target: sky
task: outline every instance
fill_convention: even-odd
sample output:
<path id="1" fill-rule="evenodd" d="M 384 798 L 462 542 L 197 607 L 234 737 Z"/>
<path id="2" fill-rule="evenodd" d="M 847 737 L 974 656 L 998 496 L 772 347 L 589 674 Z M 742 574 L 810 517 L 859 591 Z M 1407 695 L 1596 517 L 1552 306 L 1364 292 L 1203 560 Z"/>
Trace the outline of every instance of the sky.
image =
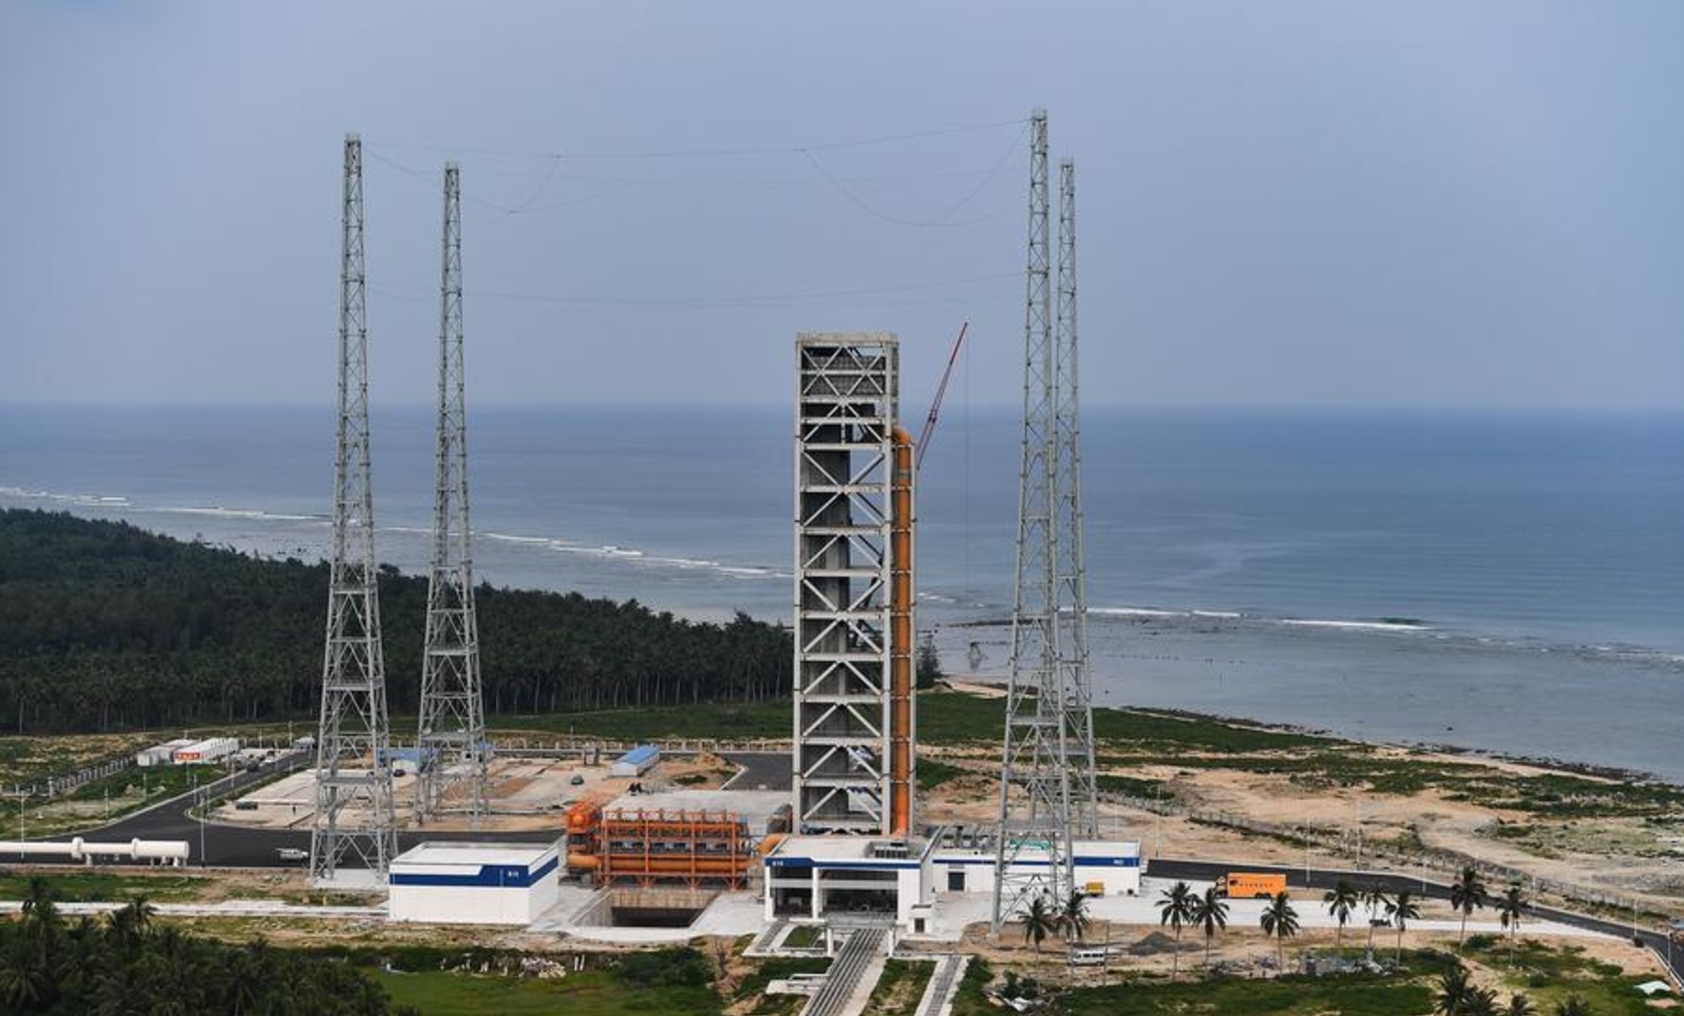
<path id="1" fill-rule="evenodd" d="M 1633 409 L 1684 407 L 1684 6 L 1670 0 L 1597 3 L 1506 0 L 1010 3 L 442 3 L 16 2 L 0 6 L 0 401 L 198 403 L 331 402 L 335 377 L 342 143 L 349 130 L 364 138 L 372 398 L 386 404 L 427 402 L 435 384 L 441 164 L 461 162 L 470 403 L 779 404 L 791 400 L 792 339 L 799 330 L 889 330 L 901 335 L 906 416 L 920 417 L 961 322 L 971 326 L 956 396 L 978 406 L 1011 404 L 1021 395 L 1029 111 L 1048 109 L 1053 159 L 1076 159 L 1084 405 Z"/>

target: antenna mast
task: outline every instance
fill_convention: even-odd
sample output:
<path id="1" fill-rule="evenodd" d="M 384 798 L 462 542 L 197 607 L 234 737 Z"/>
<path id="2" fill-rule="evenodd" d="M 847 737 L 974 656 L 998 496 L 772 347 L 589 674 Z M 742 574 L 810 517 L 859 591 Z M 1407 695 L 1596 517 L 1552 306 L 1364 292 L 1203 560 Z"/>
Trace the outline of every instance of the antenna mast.
<path id="1" fill-rule="evenodd" d="M 1020 512 L 1010 674 L 1007 698 L 992 927 L 995 932 L 1032 898 L 1040 896 L 1057 909 L 1074 888 L 1073 834 L 1097 832 L 1091 710 L 1089 703 L 1085 622 L 1085 569 L 1082 563 L 1077 406 L 1073 163 L 1062 163 L 1056 323 L 1051 260 L 1047 119 L 1044 109 L 1032 115 Z"/>
<path id="2" fill-rule="evenodd" d="M 312 833 L 310 867 L 313 883 L 331 883 L 344 862 L 357 862 L 383 883 L 396 848 L 384 665 L 380 626 L 370 478 L 362 156 L 359 136 L 350 133 L 345 139 L 342 220 L 338 403 L 333 544 L 316 769 L 316 804 Z"/>
<path id="3" fill-rule="evenodd" d="M 459 167 L 453 162 L 445 166 L 435 471 L 436 478 L 432 551 L 419 707 L 417 821 L 423 823 L 449 808 L 465 809 L 476 824 L 485 807 L 486 751 L 470 539 L 467 467 Z"/>
<path id="4" fill-rule="evenodd" d="M 1057 513 L 1056 622 L 1061 628 L 1058 640 L 1067 760 L 1072 783 L 1071 796 L 1075 836 L 1098 839 L 1097 779 L 1088 648 L 1086 575 L 1083 539 L 1084 520 L 1080 494 L 1079 395 L 1074 160 L 1061 159 L 1057 275 L 1055 439 L 1057 447 L 1056 472 Z"/>

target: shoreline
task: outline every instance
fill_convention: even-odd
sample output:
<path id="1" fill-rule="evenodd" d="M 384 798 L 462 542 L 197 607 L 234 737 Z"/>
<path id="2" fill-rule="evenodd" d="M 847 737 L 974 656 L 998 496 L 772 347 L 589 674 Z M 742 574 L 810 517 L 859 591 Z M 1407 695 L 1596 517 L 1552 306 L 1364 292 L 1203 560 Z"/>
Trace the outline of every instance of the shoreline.
<path id="1" fill-rule="evenodd" d="M 1453 756 L 1479 762 L 1523 767 L 1543 773 L 1557 773 L 1608 782 L 1684 789 L 1684 782 L 1670 780 L 1653 773 L 1557 758 L 1526 756 L 1444 743 L 1357 740 L 1328 729 L 1293 723 L 1263 721 L 1252 718 L 1226 715 L 1183 709 L 1121 704 L 1094 707 L 1144 715 L 1216 724 L 1235 729 L 1287 734 L 1323 739 L 1334 745 L 1351 745 L 1406 752 Z M 1003 698 L 1006 693 L 1005 681 L 985 676 L 966 675 L 944 677 L 938 681 L 937 688 L 945 686 L 955 692 L 993 699 Z"/>

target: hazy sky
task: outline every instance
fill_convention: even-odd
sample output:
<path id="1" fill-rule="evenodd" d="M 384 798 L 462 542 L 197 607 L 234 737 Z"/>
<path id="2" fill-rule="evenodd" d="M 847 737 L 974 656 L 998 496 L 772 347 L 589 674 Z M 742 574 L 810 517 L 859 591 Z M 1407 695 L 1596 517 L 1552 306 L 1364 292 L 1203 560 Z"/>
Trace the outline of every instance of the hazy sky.
<path id="1" fill-rule="evenodd" d="M 1684 3 L 1441 2 L 765 3 L 128 3 L 12 1 L 0 6 L 0 400 L 329 401 L 334 383 L 341 143 L 348 130 L 365 138 L 373 397 L 390 404 L 431 398 L 438 276 L 438 166 L 453 156 L 463 164 L 470 399 L 476 402 L 787 402 L 796 330 L 887 329 L 902 335 L 908 416 L 921 416 L 954 332 L 968 318 L 975 342 L 958 392 L 978 405 L 1014 401 L 1020 382 L 1027 157 L 1022 122 L 1035 105 L 1049 108 L 1053 154 L 1078 160 L 1084 400 L 1095 403 L 1684 407 Z"/>

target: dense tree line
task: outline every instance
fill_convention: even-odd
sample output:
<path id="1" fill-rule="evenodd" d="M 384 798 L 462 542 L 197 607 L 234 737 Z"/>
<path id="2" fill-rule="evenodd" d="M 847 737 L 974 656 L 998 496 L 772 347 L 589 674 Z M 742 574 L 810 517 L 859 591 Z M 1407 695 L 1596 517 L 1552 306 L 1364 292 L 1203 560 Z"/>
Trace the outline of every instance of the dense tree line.
<path id="1" fill-rule="evenodd" d="M 27 733 L 162 727 L 313 716 L 318 704 L 328 573 L 326 563 L 270 560 L 152 534 L 126 523 L 85 520 L 65 514 L 12 510 L 0 512 L 0 728 Z M 727 625 L 692 622 L 639 604 L 481 585 L 477 590 L 485 707 L 494 714 L 776 698 L 789 692 L 792 649 L 787 631 L 739 615 Z M 386 567 L 379 578 L 390 707 L 397 714 L 416 710 L 427 582 Z"/>
<path id="2" fill-rule="evenodd" d="M 70 1014 L 232 1014 L 246 1016 L 415 1016 L 414 1009 L 393 1009 L 385 990 L 350 966 L 275 949 L 258 940 L 238 947 L 185 934 L 178 927 L 153 925 L 151 906 L 141 898 L 99 920 L 84 916 L 70 923 L 56 909 L 45 881 L 35 879 L 19 920 L 0 923 L 0 1011 L 12 1013 Z"/>

